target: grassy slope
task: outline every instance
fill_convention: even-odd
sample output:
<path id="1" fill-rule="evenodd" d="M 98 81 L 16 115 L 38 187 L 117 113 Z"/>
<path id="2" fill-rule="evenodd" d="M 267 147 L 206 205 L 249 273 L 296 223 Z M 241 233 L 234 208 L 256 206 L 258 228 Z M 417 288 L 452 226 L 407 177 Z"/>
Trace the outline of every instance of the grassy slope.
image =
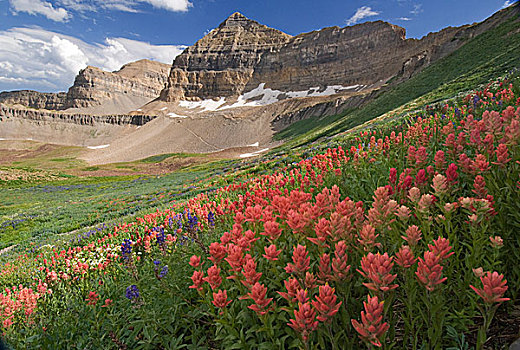
<path id="1" fill-rule="evenodd" d="M 148 177 L 143 181 L 134 182 L 138 176 L 82 179 L 73 178 L 50 183 L 47 185 L 69 187 L 70 189 L 54 191 L 52 195 L 38 190 L 26 190 L 23 185 L 8 189 L 4 184 L 0 199 L 3 204 L 0 213 L 0 229 L 0 249 L 10 244 L 34 239 L 38 242 L 46 241 L 48 237 L 82 227 L 104 223 L 114 219 L 123 220 L 143 210 L 167 204 L 173 198 L 155 199 L 162 194 L 172 192 L 176 200 L 181 192 L 183 197 L 193 195 L 193 191 L 189 194 L 183 190 L 190 184 L 219 175 L 219 168 L 228 165 L 218 161 L 217 163 L 193 167 L 189 170 L 176 172 L 168 176 Z M 474 87 L 514 67 L 520 67 L 520 21 L 509 20 L 501 25 L 469 41 L 457 51 L 427 68 L 411 79 L 381 94 L 378 98 L 359 109 L 347 111 L 344 115 L 327 116 L 316 119 L 299 122 L 282 131 L 279 135 L 293 138 L 278 150 L 282 152 L 289 147 L 300 146 L 324 136 L 329 136 L 361 124 L 420 97 L 421 102 L 432 102 Z M 148 158 L 141 162 L 156 162 L 172 156 L 183 156 L 169 154 Z M 36 216 L 13 227 L 9 222 Z M 47 161 L 61 165 L 55 156 Z M 134 204 L 134 210 L 128 211 L 128 204 Z M 241 164 L 237 160 L 231 164 Z M 111 205 L 111 201 L 121 204 Z"/>
<path id="2" fill-rule="evenodd" d="M 450 97 L 462 91 L 466 91 L 490 80 L 509 70 L 520 67 L 520 21 L 516 18 L 511 18 L 500 25 L 470 40 L 459 49 L 428 67 L 412 78 L 384 92 L 361 108 L 354 110 L 349 110 L 338 116 L 329 116 L 293 124 L 279 133 L 278 138 L 295 137 L 287 143 L 285 147 L 293 147 L 315 140 L 320 137 L 332 135 L 352 128 L 423 96 L 427 103 Z"/>

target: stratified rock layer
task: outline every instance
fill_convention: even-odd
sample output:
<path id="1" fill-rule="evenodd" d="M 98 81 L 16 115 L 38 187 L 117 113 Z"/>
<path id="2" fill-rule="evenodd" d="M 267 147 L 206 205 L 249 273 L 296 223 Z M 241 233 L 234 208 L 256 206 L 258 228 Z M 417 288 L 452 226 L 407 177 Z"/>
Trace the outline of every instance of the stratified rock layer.
<path id="1" fill-rule="evenodd" d="M 363 85 L 368 86 L 382 83 L 395 76 L 395 82 L 405 80 L 435 61 L 455 51 L 468 39 L 480 33 L 511 15 L 512 11 L 504 11 L 479 24 L 445 29 L 420 39 L 406 39 L 405 29 L 383 21 L 369 22 L 343 28 L 333 27 L 298 35 L 293 37 L 255 22 L 235 12 L 217 28 L 175 58 L 166 87 L 161 93 L 160 100 L 170 102 L 180 100 L 193 100 L 237 96 L 254 89 L 262 83 L 268 88 L 283 91 L 304 91 L 314 87 Z"/>
<path id="2" fill-rule="evenodd" d="M 128 103 L 133 100 L 139 101 L 136 106 L 130 106 L 129 110 L 136 108 L 157 97 L 165 86 L 171 65 L 147 60 L 141 60 L 124 65 L 118 72 L 107 72 L 95 67 L 89 66 L 79 72 L 72 87 L 70 87 L 67 93 L 43 93 L 25 90 L 0 93 L 0 103 L 11 105 L 20 105 L 32 108 L 52 110 L 64 110 L 72 108 L 86 108 L 101 105 L 108 101 L 120 99 Z M 111 110 L 106 113 L 116 113 Z M 119 113 L 127 112 L 123 110 Z"/>
<path id="3" fill-rule="evenodd" d="M 161 93 L 161 99 L 165 101 L 176 101 L 182 99 L 210 98 L 224 96 L 234 96 L 240 94 L 251 79 L 254 69 L 259 63 L 263 55 L 276 51 L 283 44 L 289 41 L 291 36 L 248 19 L 239 13 L 234 13 L 221 24 L 178 56 L 174 61 L 166 89 Z"/>
<path id="4" fill-rule="evenodd" d="M 170 67 L 162 63 L 145 60 L 141 60 L 124 65 L 119 71 L 113 72 L 107 72 L 95 67 L 90 66 L 81 71 L 76 78 L 73 86 L 69 89 L 65 103 L 65 109 L 87 107 L 103 103 L 105 101 L 120 95 L 125 95 L 137 97 L 146 97 L 151 99 L 156 98 L 164 87 Z"/>
<path id="5" fill-rule="evenodd" d="M 63 109 L 66 97 L 66 93 L 63 92 L 59 93 L 45 93 L 29 90 L 20 90 L 22 91 L 2 92 L 0 94 L 0 103 L 12 105 L 19 105 L 38 109 L 57 110 Z"/>

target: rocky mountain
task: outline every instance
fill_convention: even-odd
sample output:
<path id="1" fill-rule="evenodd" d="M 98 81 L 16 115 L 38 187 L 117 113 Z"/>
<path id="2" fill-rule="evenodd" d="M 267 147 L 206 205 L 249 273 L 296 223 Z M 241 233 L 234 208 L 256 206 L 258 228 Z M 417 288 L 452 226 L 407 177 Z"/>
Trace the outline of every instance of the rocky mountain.
<path id="1" fill-rule="evenodd" d="M 167 101 L 176 101 L 181 99 L 200 98 L 208 98 L 237 95 L 243 92 L 246 83 L 250 80 L 255 68 L 259 63 L 262 56 L 268 53 L 276 51 L 291 38 L 291 36 L 251 20 L 239 13 L 234 13 L 216 28 L 175 58 L 166 89 L 161 94 L 161 99 Z"/>
<path id="2" fill-rule="evenodd" d="M 123 95 L 124 96 L 142 98 L 149 100 L 156 98 L 164 87 L 170 69 L 169 65 L 148 60 L 140 60 L 123 66 L 119 71 L 113 72 L 107 72 L 95 67 L 90 66 L 81 71 L 76 77 L 74 84 L 67 93 L 67 98 L 65 104 L 65 109 L 70 108 L 77 108 L 94 106 Z"/>
<path id="3" fill-rule="evenodd" d="M 89 107 L 102 106 L 93 110 L 97 114 L 125 113 L 139 107 L 158 96 L 165 85 L 170 69 L 169 65 L 148 60 L 141 60 L 124 65 L 119 71 L 107 72 L 95 67 L 89 66 L 79 72 L 75 79 L 73 86 L 69 88 L 68 93 L 43 93 L 26 90 L 0 93 L 0 103 L 11 105 L 19 105 L 38 109 L 59 110 L 68 110 L 72 112 L 88 113 L 93 111 Z"/>
<path id="4" fill-rule="evenodd" d="M 66 97 L 66 93 L 45 93 L 28 90 L 20 90 L 22 91 L 0 92 L 0 102 L 9 105 L 19 105 L 38 109 L 57 110 L 63 109 Z"/>
<path id="5" fill-rule="evenodd" d="M 191 152 L 212 152 L 255 145 L 259 149 L 272 146 L 273 133 L 299 120 L 342 113 L 347 108 L 355 108 L 378 96 L 384 89 L 409 79 L 425 68 L 454 52 L 472 38 L 503 23 L 512 16 L 518 16 L 519 10 L 517 6 L 498 12 L 483 22 L 459 27 L 449 27 L 420 39 L 407 39 L 405 29 L 383 21 L 369 22 L 343 28 L 332 27 L 292 36 L 268 27 L 237 13 L 231 15 L 217 27 L 177 56 L 172 65 L 143 60 L 127 64 L 115 72 L 107 72 L 95 67 L 88 67 L 79 72 L 72 87 L 66 92 L 55 94 L 24 91 L 0 93 L 0 104 L 8 105 L 1 109 L 5 123 L 0 123 L 0 138 L 29 138 L 42 141 L 78 145 L 103 145 L 103 151 L 91 151 L 84 157 L 91 163 L 102 163 L 134 160 L 160 153 Z M 38 131 L 43 128 L 47 130 L 44 138 Z M 26 107 L 43 110 L 35 113 Z M 76 127 L 63 127 L 68 123 Z"/>
<path id="6" fill-rule="evenodd" d="M 283 92 L 307 91 L 314 87 L 325 90 L 327 86 L 370 86 L 399 75 L 403 80 L 408 78 L 423 68 L 456 50 L 467 40 L 503 19 L 499 14 L 480 24 L 448 28 L 420 39 L 407 39 L 405 29 L 383 21 L 369 22 L 343 28 L 333 27 L 298 35 L 294 37 L 264 26 L 235 12 L 217 28 L 180 54 L 173 63 L 166 88 L 162 91 L 160 99 L 164 101 L 193 100 L 238 96 L 256 88 L 261 84 L 266 88 Z"/>

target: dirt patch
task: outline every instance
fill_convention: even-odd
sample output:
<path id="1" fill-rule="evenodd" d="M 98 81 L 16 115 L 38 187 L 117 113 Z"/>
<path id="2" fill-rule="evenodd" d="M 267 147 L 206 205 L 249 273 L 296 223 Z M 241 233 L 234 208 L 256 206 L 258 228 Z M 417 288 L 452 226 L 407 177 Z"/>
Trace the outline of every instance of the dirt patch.
<path id="1" fill-rule="evenodd" d="M 57 175 L 46 171 L 28 171 L 21 169 L 6 168 L 4 169 L 0 169 L 0 181 L 13 181 L 17 180 L 24 181 L 49 181 L 56 180 L 61 177 Z"/>

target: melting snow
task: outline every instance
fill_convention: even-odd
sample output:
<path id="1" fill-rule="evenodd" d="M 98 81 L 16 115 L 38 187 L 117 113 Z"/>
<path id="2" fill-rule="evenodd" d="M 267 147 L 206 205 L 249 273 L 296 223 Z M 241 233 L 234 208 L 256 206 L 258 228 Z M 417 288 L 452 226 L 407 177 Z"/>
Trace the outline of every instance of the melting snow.
<path id="1" fill-rule="evenodd" d="M 327 96 L 335 94 L 345 90 L 352 90 L 361 87 L 360 85 L 347 86 L 347 87 L 340 85 L 327 86 L 325 90 L 319 92 L 319 87 L 312 87 L 308 90 L 300 91 L 293 91 L 285 92 L 278 90 L 274 90 L 269 88 L 265 88 L 265 83 L 261 83 L 258 87 L 238 97 L 237 102 L 229 106 L 224 106 L 220 108 L 221 110 L 226 109 L 247 106 L 259 106 L 268 105 L 279 101 L 279 95 L 285 95 L 290 98 L 306 97 Z M 249 101 L 254 98 L 256 100 Z"/>
<path id="2" fill-rule="evenodd" d="M 261 153 L 266 151 L 270 149 L 268 148 L 266 148 L 252 153 L 248 153 L 242 154 L 238 157 L 242 158 L 245 158 L 257 156 Z"/>
<path id="3" fill-rule="evenodd" d="M 164 107 L 159 110 L 163 111 L 167 109 L 167 107 Z"/>
<path id="4" fill-rule="evenodd" d="M 227 102 L 224 97 L 220 97 L 218 100 L 208 99 L 200 101 L 180 101 L 179 106 L 190 109 L 200 108 L 204 111 L 211 111 L 222 110 L 239 107 L 260 106 L 268 105 L 280 101 L 282 96 L 288 98 L 309 97 L 328 96 L 347 90 L 359 90 L 365 86 L 361 85 L 346 86 L 338 85 L 327 86 L 324 90 L 320 91 L 320 87 L 312 87 L 308 90 L 298 91 L 289 91 L 287 92 L 265 88 L 265 83 L 261 83 L 258 87 L 238 97 L 237 101 L 230 105 L 223 105 Z"/>
<path id="5" fill-rule="evenodd" d="M 200 101 L 180 101 L 179 104 L 182 107 L 190 109 L 199 108 L 203 109 L 205 111 L 213 111 L 217 110 L 220 106 L 226 102 L 224 97 L 220 97 L 219 100 L 216 101 L 212 99 L 208 99 Z"/>
<path id="6" fill-rule="evenodd" d="M 188 118 L 187 116 L 175 114 L 176 113 L 170 112 L 172 113 L 168 113 L 167 115 L 172 118 Z"/>
<path id="7" fill-rule="evenodd" d="M 86 148 L 91 149 L 101 149 L 106 148 L 110 146 L 109 144 L 105 145 L 93 146 L 89 146 Z"/>
<path id="8" fill-rule="evenodd" d="M 249 147 L 258 147 L 259 146 L 259 142 L 254 143 L 247 146 Z"/>

